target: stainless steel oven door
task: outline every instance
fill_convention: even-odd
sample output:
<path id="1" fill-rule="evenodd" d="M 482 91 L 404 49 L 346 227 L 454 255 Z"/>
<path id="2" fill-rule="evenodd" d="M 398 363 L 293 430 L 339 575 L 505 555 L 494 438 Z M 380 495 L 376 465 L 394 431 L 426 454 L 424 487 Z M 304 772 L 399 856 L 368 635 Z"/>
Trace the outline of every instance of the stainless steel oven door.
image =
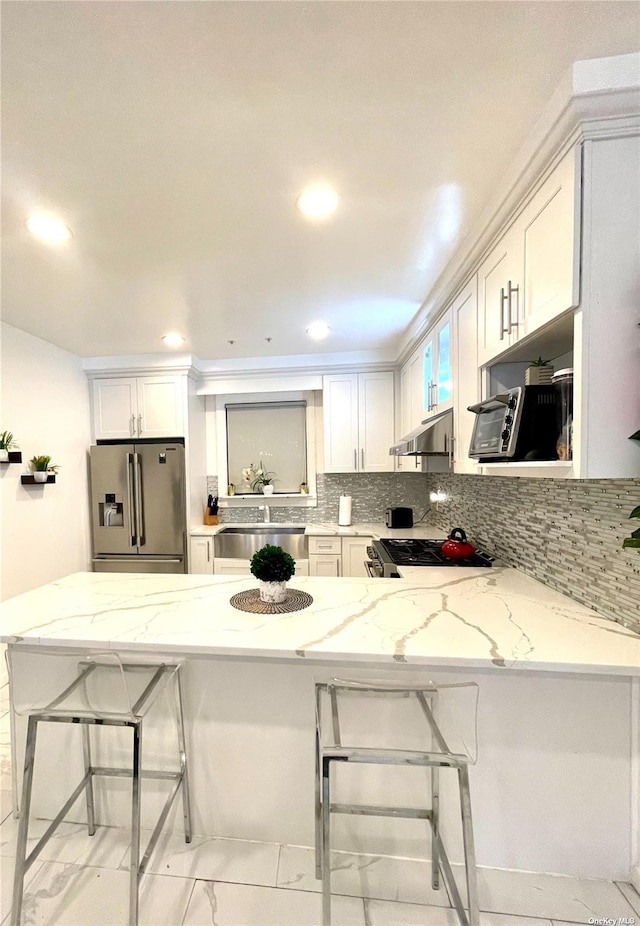
<path id="1" fill-rule="evenodd" d="M 469 452 L 469 456 L 477 459 L 490 460 L 508 459 L 514 455 L 517 441 L 518 430 L 521 413 L 521 386 L 511 392 L 493 396 L 467 409 L 476 414 Z"/>

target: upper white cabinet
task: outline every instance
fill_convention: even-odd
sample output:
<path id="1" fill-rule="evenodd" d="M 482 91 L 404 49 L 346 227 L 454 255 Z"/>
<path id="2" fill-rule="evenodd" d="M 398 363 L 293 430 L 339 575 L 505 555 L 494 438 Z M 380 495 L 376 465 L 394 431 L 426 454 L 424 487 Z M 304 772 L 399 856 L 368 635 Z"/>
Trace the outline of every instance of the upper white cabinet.
<path id="1" fill-rule="evenodd" d="M 426 417 L 445 411 L 453 406 L 453 382 L 451 365 L 452 359 L 452 315 L 449 309 L 435 325 L 427 335 L 427 339 L 422 349 L 422 420 Z"/>
<path id="2" fill-rule="evenodd" d="M 476 416 L 467 409 L 480 399 L 480 377 L 478 365 L 478 337 L 476 321 L 477 313 L 477 279 L 475 275 L 454 300 L 450 309 L 454 333 L 453 377 L 455 386 L 454 393 L 454 472 L 477 473 L 477 464 L 468 456 L 468 452 Z"/>
<path id="3" fill-rule="evenodd" d="M 122 378 L 97 378 L 93 380 L 93 411 L 95 439 L 123 439 L 180 437 L 185 435 L 184 407 L 185 403 L 185 377 L 173 375 L 154 375 L 144 377 Z"/>
<path id="4" fill-rule="evenodd" d="M 521 340 L 577 305 L 579 301 L 580 148 L 571 149 L 527 203 L 509 228 L 481 264 L 478 273 L 478 362 L 483 367 Z"/>
<path id="5" fill-rule="evenodd" d="M 394 470 L 394 458 L 389 455 L 389 448 L 394 442 L 394 378 L 392 372 L 374 372 L 368 373 L 323 376 L 324 453 L 324 472 L 385 472 Z"/>

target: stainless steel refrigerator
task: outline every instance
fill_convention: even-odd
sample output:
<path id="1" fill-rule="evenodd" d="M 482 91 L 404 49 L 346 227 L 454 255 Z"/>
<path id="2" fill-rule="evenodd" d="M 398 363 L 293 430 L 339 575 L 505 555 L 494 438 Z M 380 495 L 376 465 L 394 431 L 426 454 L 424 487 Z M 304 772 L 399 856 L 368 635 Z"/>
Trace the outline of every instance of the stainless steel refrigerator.
<path id="1" fill-rule="evenodd" d="M 184 447 L 178 443 L 159 442 L 94 446 L 90 448 L 92 533 L 93 539 L 93 570 L 98 572 L 185 573 L 186 560 L 185 474 Z"/>

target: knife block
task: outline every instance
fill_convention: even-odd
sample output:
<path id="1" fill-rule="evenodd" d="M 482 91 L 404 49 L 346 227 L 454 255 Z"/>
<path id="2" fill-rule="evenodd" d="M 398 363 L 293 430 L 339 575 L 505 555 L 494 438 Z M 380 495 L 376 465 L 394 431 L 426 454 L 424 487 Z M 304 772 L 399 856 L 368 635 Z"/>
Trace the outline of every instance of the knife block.
<path id="1" fill-rule="evenodd" d="M 219 521 L 218 520 L 218 515 L 212 515 L 208 513 L 208 509 L 205 507 L 203 523 L 208 526 L 218 525 Z"/>

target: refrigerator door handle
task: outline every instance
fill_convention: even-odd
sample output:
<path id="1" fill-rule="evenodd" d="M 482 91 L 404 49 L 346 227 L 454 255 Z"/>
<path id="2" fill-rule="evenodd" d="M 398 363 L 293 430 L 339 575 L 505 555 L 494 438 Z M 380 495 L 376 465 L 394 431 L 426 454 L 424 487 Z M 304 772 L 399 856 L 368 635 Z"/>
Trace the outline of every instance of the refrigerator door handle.
<path id="1" fill-rule="evenodd" d="M 134 485 L 135 505 L 137 529 L 137 541 L 140 546 L 145 545 L 144 524 L 142 502 L 142 478 L 141 459 L 138 453 L 133 453 L 134 465 L 133 469 L 134 475 Z"/>
<path id="2" fill-rule="evenodd" d="M 135 547 L 137 544 L 137 533 L 135 519 L 135 512 L 134 497 L 132 483 L 132 470 L 133 472 L 132 460 L 133 454 L 127 453 L 126 473 L 127 485 L 128 511 L 128 515 L 130 542 L 130 546 Z"/>

